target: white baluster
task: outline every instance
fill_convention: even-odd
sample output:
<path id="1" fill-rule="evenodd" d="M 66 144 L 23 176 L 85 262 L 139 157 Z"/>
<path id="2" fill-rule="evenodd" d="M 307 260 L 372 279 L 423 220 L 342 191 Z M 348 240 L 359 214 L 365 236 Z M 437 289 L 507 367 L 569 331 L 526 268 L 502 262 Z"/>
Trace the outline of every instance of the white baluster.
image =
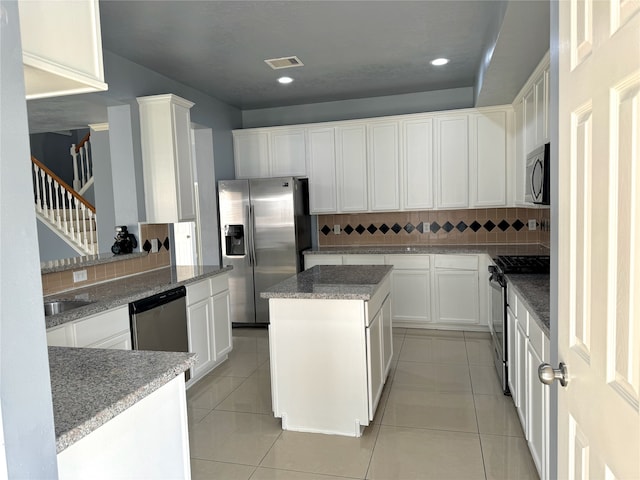
<path id="1" fill-rule="evenodd" d="M 55 213 L 53 202 L 52 196 L 53 198 L 52 180 L 53 180 L 51 176 L 47 174 L 47 180 L 48 198 L 49 202 L 48 205 L 48 217 L 53 223 L 54 219 Z"/>
<path id="2" fill-rule="evenodd" d="M 72 157 L 74 177 L 73 182 L 73 187 L 76 191 L 80 189 L 81 187 L 78 172 L 77 154 L 76 150 L 76 146 L 77 145 L 73 144 L 70 148 L 70 154 Z"/>
<path id="3" fill-rule="evenodd" d="M 55 215 L 55 222 L 59 229 L 61 227 L 60 214 L 60 186 L 57 180 L 54 179 L 53 183 L 54 187 L 53 197 L 54 201 L 54 206 L 53 204 Z"/>
<path id="4" fill-rule="evenodd" d="M 80 208 L 78 204 L 81 203 L 76 199 L 74 197 L 74 208 L 76 220 L 76 241 L 80 246 L 82 243 L 80 225 Z"/>
<path id="5" fill-rule="evenodd" d="M 44 170 L 40 169 L 40 188 L 41 192 L 40 193 L 42 204 L 42 210 L 41 210 L 44 216 L 48 216 L 48 212 L 46 202 L 46 185 L 45 174 Z"/>
<path id="6" fill-rule="evenodd" d="M 89 146 L 90 148 L 90 142 L 87 140 L 84 145 L 86 162 L 87 162 L 87 181 L 89 181 L 93 176 L 93 168 L 92 155 L 90 155 Z"/>
<path id="7" fill-rule="evenodd" d="M 75 239 L 74 213 L 74 198 L 68 190 L 67 194 L 68 204 L 68 216 L 69 214 L 68 222 L 68 232 L 71 238 Z"/>
<path id="8" fill-rule="evenodd" d="M 85 250 L 88 249 L 88 243 L 87 226 L 87 222 L 86 218 L 87 218 L 86 212 L 87 210 L 86 206 L 82 203 L 80 203 L 80 205 L 82 216 L 82 234 L 81 241 L 84 246 Z"/>
<path id="9" fill-rule="evenodd" d="M 70 232 L 69 226 L 70 222 L 67 219 L 68 207 L 70 207 L 71 201 L 71 195 L 69 191 L 65 189 L 63 196 L 63 200 L 66 194 L 66 201 L 63 201 L 63 217 L 64 227 L 65 233 L 69 234 Z"/>
<path id="10" fill-rule="evenodd" d="M 35 164 L 33 164 L 33 168 L 35 177 L 34 179 L 35 195 L 35 201 L 38 212 L 42 212 L 41 196 L 40 183 L 40 168 Z"/>
<path id="11" fill-rule="evenodd" d="M 80 153 L 81 178 L 81 189 L 86 183 L 87 177 L 86 173 L 87 165 L 86 166 L 85 152 L 84 148 L 81 148 L 79 153 Z"/>
<path id="12" fill-rule="evenodd" d="M 94 224 L 94 220 L 95 214 L 90 210 L 88 211 L 89 223 L 89 227 L 88 225 L 90 237 L 91 253 L 95 253 L 94 248 L 95 250 L 94 230 L 93 226 Z"/>

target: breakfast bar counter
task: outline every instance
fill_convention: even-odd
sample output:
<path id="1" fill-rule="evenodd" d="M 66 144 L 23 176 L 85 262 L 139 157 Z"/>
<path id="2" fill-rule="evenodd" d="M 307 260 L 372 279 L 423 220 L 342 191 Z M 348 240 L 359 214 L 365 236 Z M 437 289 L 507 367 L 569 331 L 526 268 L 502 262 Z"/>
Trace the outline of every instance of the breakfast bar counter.
<path id="1" fill-rule="evenodd" d="M 282 418 L 283 430 L 343 435 L 359 437 L 373 418 L 390 368 L 393 351 L 390 299 L 391 265 L 341 266 L 316 266 L 284 281 L 261 293 L 261 297 L 269 299 L 270 323 L 269 328 L 272 393 L 274 416 Z"/>

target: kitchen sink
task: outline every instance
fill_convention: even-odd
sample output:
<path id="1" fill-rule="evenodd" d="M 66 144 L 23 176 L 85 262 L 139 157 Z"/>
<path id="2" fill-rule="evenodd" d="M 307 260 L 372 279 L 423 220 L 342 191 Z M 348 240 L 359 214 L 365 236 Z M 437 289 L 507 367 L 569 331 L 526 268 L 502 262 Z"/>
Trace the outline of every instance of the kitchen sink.
<path id="1" fill-rule="evenodd" d="M 93 302 L 81 300 L 63 300 L 59 301 L 44 302 L 44 306 L 45 316 L 49 316 L 53 315 L 78 308 L 94 303 Z"/>

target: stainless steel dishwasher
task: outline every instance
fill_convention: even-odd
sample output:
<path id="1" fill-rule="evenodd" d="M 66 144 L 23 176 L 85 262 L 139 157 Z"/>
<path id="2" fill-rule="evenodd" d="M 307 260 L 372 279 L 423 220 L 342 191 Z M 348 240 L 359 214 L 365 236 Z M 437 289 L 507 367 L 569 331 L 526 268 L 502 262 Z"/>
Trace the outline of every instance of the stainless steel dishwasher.
<path id="1" fill-rule="evenodd" d="M 186 301 L 186 288 L 182 286 L 129 304 L 133 349 L 142 350 L 188 352 L 188 343 Z M 188 369 L 185 373 L 187 381 L 190 377 Z"/>

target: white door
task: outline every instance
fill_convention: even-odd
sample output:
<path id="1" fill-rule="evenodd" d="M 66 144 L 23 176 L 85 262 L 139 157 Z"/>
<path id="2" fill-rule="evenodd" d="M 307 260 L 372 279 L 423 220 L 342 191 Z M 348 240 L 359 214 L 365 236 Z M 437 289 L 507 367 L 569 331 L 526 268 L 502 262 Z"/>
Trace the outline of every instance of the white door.
<path id="1" fill-rule="evenodd" d="M 559 86 L 558 287 L 558 360 L 567 364 L 569 381 L 566 388 L 558 387 L 558 478 L 640 479 L 640 77 L 640 1 L 559 1 Z"/>

